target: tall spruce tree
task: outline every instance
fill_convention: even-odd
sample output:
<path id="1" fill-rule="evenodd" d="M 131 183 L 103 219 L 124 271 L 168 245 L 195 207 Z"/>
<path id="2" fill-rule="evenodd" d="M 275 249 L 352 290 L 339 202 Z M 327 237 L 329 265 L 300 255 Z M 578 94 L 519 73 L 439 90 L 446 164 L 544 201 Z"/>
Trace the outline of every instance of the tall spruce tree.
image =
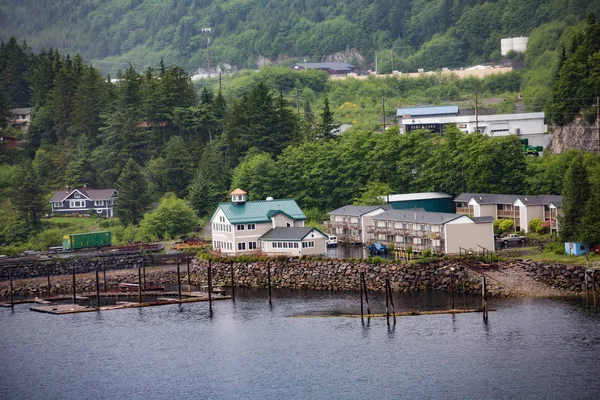
<path id="1" fill-rule="evenodd" d="M 578 155 L 572 162 L 565 175 L 562 196 L 563 194 L 563 217 L 559 219 L 561 240 L 566 241 L 576 241 L 581 239 L 577 238 L 580 223 L 584 214 L 584 210 L 590 197 L 590 187 L 588 181 L 588 173 L 582 155 Z"/>
<path id="2" fill-rule="evenodd" d="M 330 109 L 328 98 L 329 97 L 325 96 L 323 110 L 316 128 L 316 134 L 318 139 L 331 139 L 335 138 L 340 126 L 339 124 L 335 124 L 333 114 Z"/>
<path id="3" fill-rule="evenodd" d="M 138 224 L 142 219 L 150 200 L 148 189 L 148 184 L 138 164 L 131 157 L 127 162 L 124 169 L 119 178 L 116 185 L 118 193 L 118 199 L 116 207 L 116 214 L 124 225 Z"/>

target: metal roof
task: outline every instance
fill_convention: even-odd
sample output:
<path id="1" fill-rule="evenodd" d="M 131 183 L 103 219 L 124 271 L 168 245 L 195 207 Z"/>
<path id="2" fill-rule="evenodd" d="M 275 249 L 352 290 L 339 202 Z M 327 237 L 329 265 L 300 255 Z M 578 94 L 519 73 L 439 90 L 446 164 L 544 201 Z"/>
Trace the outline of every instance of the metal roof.
<path id="1" fill-rule="evenodd" d="M 386 199 L 390 202 L 398 202 L 405 201 L 422 200 L 434 199 L 447 198 L 451 198 L 451 196 L 445 193 L 439 192 L 425 192 L 423 193 L 417 193 L 395 194 L 387 196 L 386 195 Z"/>
<path id="2" fill-rule="evenodd" d="M 366 206 L 362 206 L 346 205 L 346 206 L 339 208 L 328 213 L 328 215 L 332 215 L 355 216 L 361 216 L 377 209 L 380 208 L 384 210 L 387 208 L 382 205 Z"/>
<path id="3" fill-rule="evenodd" d="M 482 216 L 478 217 L 469 217 L 477 223 L 493 223 L 494 219 L 492 216 Z"/>
<path id="4" fill-rule="evenodd" d="M 559 204 L 562 205 L 562 201 L 563 197 L 560 195 L 535 195 L 533 196 L 518 196 L 518 198 L 523 204 L 528 205 L 547 205 L 551 203 L 555 205 Z"/>
<path id="5" fill-rule="evenodd" d="M 433 212 L 422 212 L 410 210 L 399 210 L 393 209 L 377 215 L 373 217 L 373 220 L 398 221 L 405 222 L 435 224 L 440 225 L 465 216 L 460 214 Z"/>
<path id="6" fill-rule="evenodd" d="M 11 109 L 11 113 L 16 115 L 25 114 L 30 114 L 32 109 L 33 108 L 14 108 L 16 109 Z"/>
<path id="7" fill-rule="evenodd" d="M 77 188 L 70 191 L 56 191 L 53 196 L 50 202 L 61 202 L 70 196 L 73 192 L 77 191 L 79 192 L 90 200 L 108 200 L 116 193 L 116 189 L 101 189 L 81 188 Z"/>
<path id="8" fill-rule="evenodd" d="M 323 62 L 321 63 L 300 63 L 294 64 L 302 67 L 306 69 L 324 69 L 345 70 L 351 70 L 355 68 L 353 65 L 345 62 Z"/>
<path id="9" fill-rule="evenodd" d="M 524 205 L 544 205 L 552 203 L 553 204 L 560 207 L 562 204 L 562 196 L 558 195 L 536 195 L 530 196 L 526 195 L 502 194 L 464 193 L 462 193 L 453 201 L 458 202 L 467 202 L 472 198 L 479 204 L 513 204 L 518 198 Z"/>
<path id="10" fill-rule="evenodd" d="M 294 220 L 305 220 L 306 217 L 296 202 L 292 199 L 279 199 L 277 200 L 249 201 L 241 204 L 237 204 L 229 202 L 219 204 L 219 208 L 223 211 L 225 215 L 231 224 L 268 222 L 272 219 L 268 215 L 274 216 L 279 210 L 284 213 Z"/>
<path id="11" fill-rule="evenodd" d="M 512 204 L 516 199 L 520 195 L 508 194 L 494 194 L 472 193 L 462 193 L 453 201 L 458 202 L 468 202 L 472 198 L 479 204 Z"/>
<path id="12" fill-rule="evenodd" d="M 273 228 L 268 231 L 260 237 L 261 240 L 276 241 L 280 240 L 301 241 L 312 232 L 317 231 L 326 237 L 328 236 L 318 229 L 313 227 L 276 227 L 278 228 Z"/>
<path id="13" fill-rule="evenodd" d="M 401 117 L 404 115 L 409 115 L 413 117 L 426 116 L 441 115 L 454 114 L 458 115 L 459 111 L 459 105 L 450 105 L 448 106 L 428 106 L 420 107 L 398 108 L 396 116 Z"/>

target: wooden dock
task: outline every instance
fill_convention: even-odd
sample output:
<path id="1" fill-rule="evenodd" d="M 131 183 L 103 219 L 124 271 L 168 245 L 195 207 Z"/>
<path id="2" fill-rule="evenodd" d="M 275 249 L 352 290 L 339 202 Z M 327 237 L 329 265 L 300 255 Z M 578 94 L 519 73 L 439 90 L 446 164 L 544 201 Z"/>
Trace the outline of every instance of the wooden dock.
<path id="1" fill-rule="evenodd" d="M 160 298 L 153 302 L 118 302 L 114 305 L 103 306 L 99 307 L 74 305 L 75 304 L 43 305 L 31 307 L 30 310 L 33 311 L 57 315 L 70 314 L 86 312 L 90 312 L 105 311 L 132 308 L 138 308 L 174 304 L 180 304 L 200 302 L 208 302 L 209 300 L 207 294 L 206 297 L 195 296 L 187 296 L 181 300 L 174 298 Z M 212 298 L 212 301 L 228 300 L 233 298 L 229 296 L 218 296 Z"/>
<path id="2" fill-rule="evenodd" d="M 447 310 L 416 311 L 399 312 L 391 313 L 390 312 L 389 317 L 401 317 L 425 315 L 459 314 L 468 313 L 479 313 L 483 312 L 482 309 L 451 309 Z M 334 317 L 357 318 L 361 318 L 360 314 L 347 314 L 345 315 L 316 315 L 296 316 L 293 318 L 321 318 Z M 385 313 L 374 313 L 372 314 L 366 314 L 362 316 L 362 318 L 385 318 L 389 315 Z M 497 311 L 494 309 L 488 309 L 488 311 Z"/>

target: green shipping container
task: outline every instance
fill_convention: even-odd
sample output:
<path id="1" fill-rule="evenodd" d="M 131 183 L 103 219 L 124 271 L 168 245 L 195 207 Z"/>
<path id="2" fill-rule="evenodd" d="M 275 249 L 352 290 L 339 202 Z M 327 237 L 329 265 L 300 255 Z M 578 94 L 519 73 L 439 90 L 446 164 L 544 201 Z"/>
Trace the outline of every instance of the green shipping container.
<path id="1" fill-rule="evenodd" d="M 111 246 L 111 232 L 105 231 L 101 232 L 94 232 L 75 234 L 67 235 L 63 237 L 63 249 L 80 249 L 100 247 L 107 246 Z"/>

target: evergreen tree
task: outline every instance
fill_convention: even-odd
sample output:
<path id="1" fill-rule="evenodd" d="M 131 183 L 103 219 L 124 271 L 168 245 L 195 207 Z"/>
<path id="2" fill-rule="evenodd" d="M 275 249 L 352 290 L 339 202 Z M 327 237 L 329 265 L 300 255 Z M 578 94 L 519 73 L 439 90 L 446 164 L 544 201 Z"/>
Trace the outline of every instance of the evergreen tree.
<path id="1" fill-rule="evenodd" d="M 323 110 L 320 116 L 320 120 L 316 128 L 316 134 L 318 139 L 331 139 L 335 138 L 340 126 L 339 124 L 335 124 L 333 114 L 330 109 L 329 104 L 328 97 L 325 95 Z"/>
<path id="2" fill-rule="evenodd" d="M 194 162 L 183 139 L 179 136 L 175 136 L 170 139 L 165 148 L 164 156 L 166 163 L 167 191 L 175 193 L 179 197 L 184 197 L 187 192 L 187 188 L 189 184 L 194 166 Z"/>
<path id="3" fill-rule="evenodd" d="M 563 217 L 559 219 L 561 240 L 566 241 L 576 241 L 580 239 L 577 236 L 578 231 L 584 212 L 585 207 L 590 197 L 590 188 L 588 182 L 588 178 L 587 169 L 584 164 L 582 155 L 578 155 L 572 162 L 564 177 L 563 196 Z"/>
<path id="4" fill-rule="evenodd" d="M 314 123 L 314 116 L 310 103 L 308 99 L 306 99 L 303 107 L 304 111 L 304 119 L 308 122 L 312 124 Z"/>
<path id="5" fill-rule="evenodd" d="M 26 75 L 27 71 L 32 64 L 33 56 L 25 41 L 21 46 L 14 37 L 10 37 L 7 43 L 0 41 L 0 88 L 4 88 L 8 95 L 12 107 L 25 107 L 29 106 L 30 98 L 29 86 L 26 79 Z"/>
<path id="6" fill-rule="evenodd" d="M 127 162 L 123 171 L 117 181 L 116 188 L 118 192 L 118 199 L 116 207 L 116 214 L 124 225 L 138 224 L 143 218 L 146 208 L 150 204 L 150 200 L 147 182 L 138 164 L 131 157 Z"/>
<path id="7" fill-rule="evenodd" d="M 47 208 L 47 204 L 42 190 L 30 164 L 24 164 L 19 167 L 13 177 L 11 185 L 12 188 L 10 198 L 12 205 L 17 211 L 21 217 L 26 222 L 27 226 L 33 229 L 38 229 L 40 226 L 40 219 L 44 212 Z"/>
<path id="8" fill-rule="evenodd" d="M 594 244 L 600 243 L 600 167 L 596 164 L 591 170 L 589 174 L 590 192 L 590 197 L 585 205 L 578 230 L 577 229 L 578 234 L 577 238 L 583 242 Z"/>
<path id="9" fill-rule="evenodd" d="M 218 203 L 226 198 L 229 181 L 229 175 L 224 158 L 221 153 L 214 144 L 208 144 L 203 152 L 200 162 L 188 189 L 188 194 L 187 198 L 190 204 L 200 217 L 213 211 L 216 207 Z"/>

